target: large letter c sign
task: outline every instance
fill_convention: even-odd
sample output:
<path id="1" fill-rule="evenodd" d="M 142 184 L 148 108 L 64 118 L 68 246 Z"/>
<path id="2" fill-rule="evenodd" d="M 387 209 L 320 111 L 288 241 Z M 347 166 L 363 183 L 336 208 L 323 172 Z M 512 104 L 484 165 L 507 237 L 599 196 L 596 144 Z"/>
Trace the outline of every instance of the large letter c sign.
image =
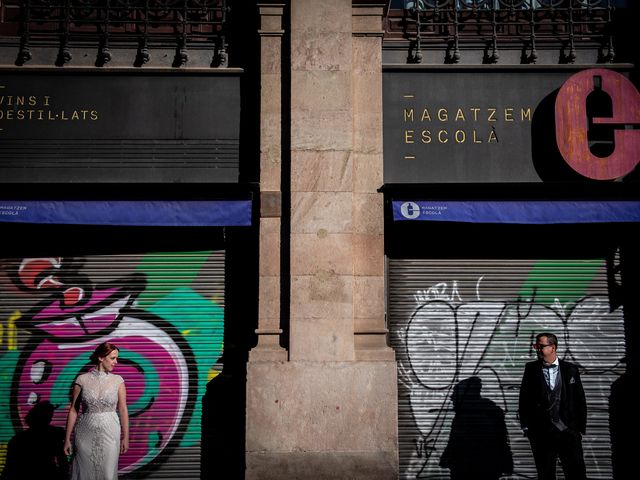
<path id="1" fill-rule="evenodd" d="M 585 177 L 600 180 L 609 180 L 619 178 L 633 171 L 640 160 L 640 130 L 637 129 L 640 124 L 640 94 L 633 84 L 623 75 L 608 69 L 589 69 L 578 73 L 570 77 L 559 90 L 555 105 L 556 137 L 559 150 L 565 161 L 577 172 Z M 601 157 L 593 154 L 589 144 L 588 133 L 590 125 L 607 125 L 614 129 L 614 147 L 609 156 Z M 611 116 L 588 118 L 587 97 L 594 89 L 594 84 L 599 84 L 599 88 L 611 98 Z"/>

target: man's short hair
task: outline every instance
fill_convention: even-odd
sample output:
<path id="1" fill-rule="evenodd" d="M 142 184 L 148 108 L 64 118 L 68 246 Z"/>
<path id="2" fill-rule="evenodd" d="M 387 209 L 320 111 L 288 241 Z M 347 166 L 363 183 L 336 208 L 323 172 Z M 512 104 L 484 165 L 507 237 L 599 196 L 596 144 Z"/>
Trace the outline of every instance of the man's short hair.
<path id="1" fill-rule="evenodd" d="M 540 343 L 539 342 L 542 337 L 546 337 L 548 341 L 549 344 L 552 345 L 557 348 L 558 344 L 557 338 L 555 334 L 547 332 L 542 332 L 544 333 L 539 333 L 536 337 L 536 343 Z"/>

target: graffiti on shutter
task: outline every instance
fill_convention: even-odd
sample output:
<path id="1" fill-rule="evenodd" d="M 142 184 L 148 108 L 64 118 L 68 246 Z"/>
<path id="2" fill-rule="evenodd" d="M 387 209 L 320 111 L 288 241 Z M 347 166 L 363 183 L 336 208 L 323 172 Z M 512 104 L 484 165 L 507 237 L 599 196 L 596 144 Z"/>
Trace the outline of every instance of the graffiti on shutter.
<path id="1" fill-rule="evenodd" d="M 535 477 L 535 467 L 527 438 L 523 436 L 517 415 L 519 390 L 525 363 L 536 358 L 532 345 L 538 332 L 553 332 L 559 339 L 559 357 L 579 364 L 588 404 L 588 422 L 583 444 L 589 478 L 612 478 L 609 420 L 609 395 L 624 373 L 625 338 L 622 307 L 609 302 L 606 261 L 599 260 L 390 260 L 389 315 L 391 338 L 398 359 L 401 478 L 449 478 L 450 468 L 457 463 L 485 473 L 496 464 L 496 476 L 507 474 Z M 463 399 L 474 412 L 460 408 Z"/>
<path id="2" fill-rule="evenodd" d="M 76 376 L 90 369 L 89 355 L 99 343 L 109 341 L 120 348 L 120 359 L 115 371 L 125 379 L 130 419 L 130 450 L 120 457 L 119 473 L 136 472 L 140 474 L 163 467 L 175 470 L 173 463 L 191 461 L 189 465 L 180 465 L 182 478 L 191 473 L 199 479 L 199 455 L 194 459 L 193 453 L 199 448 L 202 410 L 201 401 L 207 384 L 220 370 L 216 363 L 222 355 L 223 323 L 223 252 L 173 252 L 135 255 L 2 259 L 0 291 L 0 312 L 2 319 L 0 334 L 0 393 L 0 472 L 4 466 L 8 442 L 16 433 L 27 429 L 25 417 L 36 404 L 47 401 L 55 407 L 52 425 L 65 427 L 72 383 Z"/>

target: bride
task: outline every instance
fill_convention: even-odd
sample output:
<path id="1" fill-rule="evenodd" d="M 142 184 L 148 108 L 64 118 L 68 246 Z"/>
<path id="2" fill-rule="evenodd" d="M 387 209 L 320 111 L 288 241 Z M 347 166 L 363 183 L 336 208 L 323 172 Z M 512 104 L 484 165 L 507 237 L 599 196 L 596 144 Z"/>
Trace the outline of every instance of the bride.
<path id="1" fill-rule="evenodd" d="M 119 349 L 113 344 L 105 342 L 97 347 L 90 358 L 95 367 L 88 372 L 77 377 L 73 385 L 72 399 L 67 418 L 64 451 L 66 455 L 74 454 L 71 480 L 117 480 L 119 454 L 127 452 L 129 441 L 129 427 L 125 385 L 122 376 L 111 373 L 118 361 Z M 74 435 L 73 448 L 71 440 L 72 431 Z"/>

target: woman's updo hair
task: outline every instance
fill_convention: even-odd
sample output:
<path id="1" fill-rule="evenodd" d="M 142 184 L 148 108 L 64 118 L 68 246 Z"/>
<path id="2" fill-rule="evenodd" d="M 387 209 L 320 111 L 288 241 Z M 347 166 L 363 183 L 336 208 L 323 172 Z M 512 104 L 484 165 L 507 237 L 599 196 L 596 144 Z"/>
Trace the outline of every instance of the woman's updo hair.
<path id="1" fill-rule="evenodd" d="M 98 345 L 90 357 L 90 361 L 96 365 L 101 361 L 98 359 L 106 357 L 115 350 L 119 351 L 118 347 L 112 343 L 108 342 L 104 342 Z"/>

